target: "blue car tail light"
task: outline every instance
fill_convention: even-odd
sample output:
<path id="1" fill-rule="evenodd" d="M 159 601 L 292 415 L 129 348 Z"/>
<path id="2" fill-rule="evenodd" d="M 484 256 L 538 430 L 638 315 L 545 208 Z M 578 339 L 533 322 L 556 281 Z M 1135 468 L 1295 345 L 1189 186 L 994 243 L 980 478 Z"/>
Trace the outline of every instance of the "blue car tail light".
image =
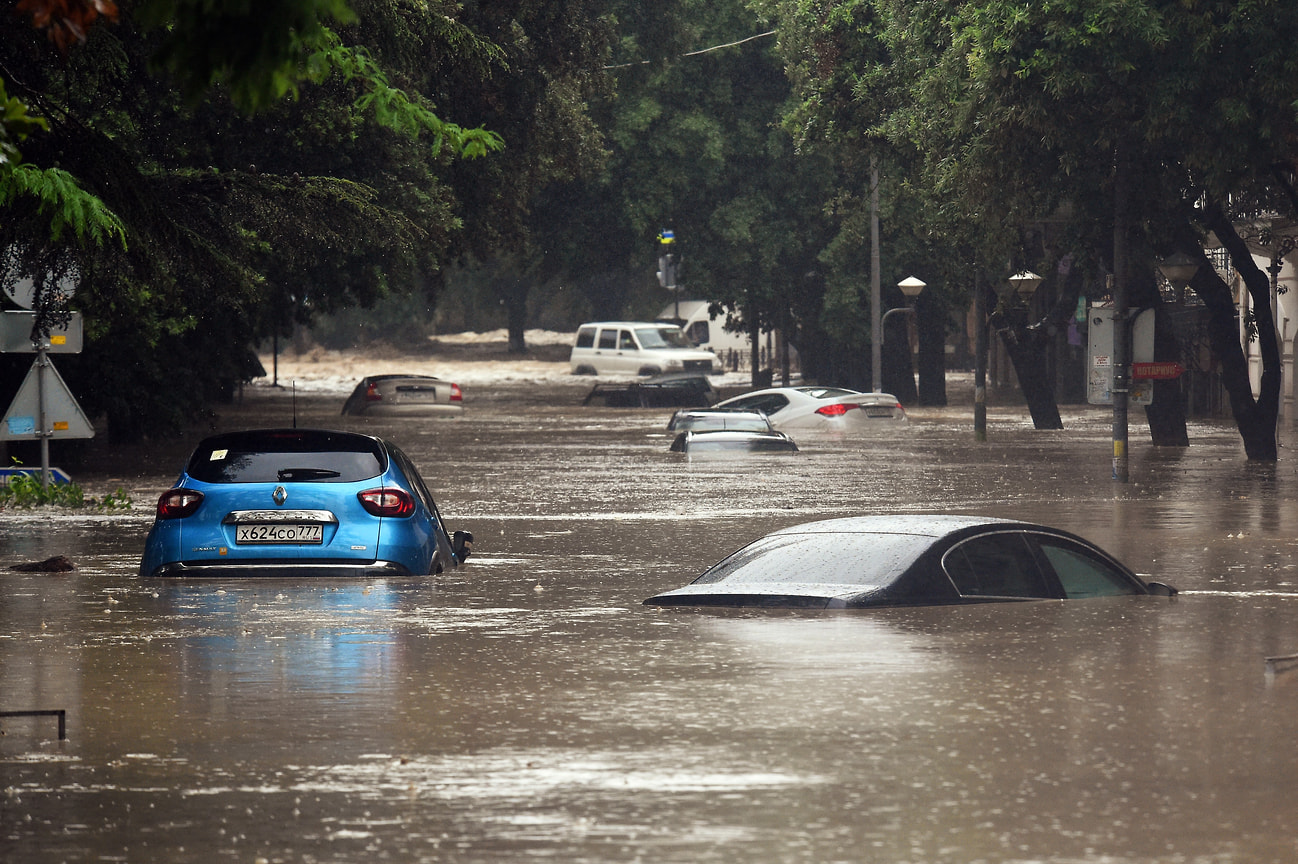
<path id="1" fill-rule="evenodd" d="M 202 492 L 196 490 L 181 488 L 173 488 L 163 493 L 159 498 L 156 509 L 156 515 L 159 520 L 175 519 L 187 517 L 195 513 L 205 497 Z"/>
<path id="2" fill-rule="evenodd" d="M 416 511 L 416 502 L 410 494 L 400 488 L 381 487 L 360 491 L 357 496 L 363 508 L 372 515 L 380 517 L 394 517 L 399 518 L 411 516 Z"/>

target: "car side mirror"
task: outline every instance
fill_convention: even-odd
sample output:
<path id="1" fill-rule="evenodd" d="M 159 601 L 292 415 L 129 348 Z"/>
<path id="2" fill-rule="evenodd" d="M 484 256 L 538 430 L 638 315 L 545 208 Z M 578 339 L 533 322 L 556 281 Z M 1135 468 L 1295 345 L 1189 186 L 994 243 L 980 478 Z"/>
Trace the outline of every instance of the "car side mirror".
<path id="1" fill-rule="evenodd" d="M 1178 594 L 1178 590 L 1174 587 L 1165 583 L 1155 581 L 1146 583 L 1151 595 L 1170 597 L 1174 597 Z"/>
<path id="2" fill-rule="evenodd" d="M 473 537 L 472 533 L 465 531 L 455 531 L 452 537 L 452 551 L 458 561 L 461 562 L 468 558 L 472 551 Z"/>

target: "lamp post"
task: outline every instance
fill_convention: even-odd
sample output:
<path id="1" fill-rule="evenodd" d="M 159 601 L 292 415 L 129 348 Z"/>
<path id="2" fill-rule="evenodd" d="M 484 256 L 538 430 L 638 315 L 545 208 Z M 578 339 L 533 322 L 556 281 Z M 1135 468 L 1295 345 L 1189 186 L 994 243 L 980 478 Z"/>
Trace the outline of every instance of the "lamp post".
<path id="1" fill-rule="evenodd" d="M 876 318 L 878 322 L 875 330 L 879 335 L 879 341 L 873 356 L 872 381 L 873 392 L 881 392 L 881 365 L 882 346 L 884 339 L 884 326 L 888 317 L 896 313 L 908 314 L 914 312 L 913 303 L 920 293 L 926 288 L 928 284 L 917 278 L 912 276 L 900 281 L 898 285 L 906 299 L 906 305 L 902 307 L 894 307 Z"/>

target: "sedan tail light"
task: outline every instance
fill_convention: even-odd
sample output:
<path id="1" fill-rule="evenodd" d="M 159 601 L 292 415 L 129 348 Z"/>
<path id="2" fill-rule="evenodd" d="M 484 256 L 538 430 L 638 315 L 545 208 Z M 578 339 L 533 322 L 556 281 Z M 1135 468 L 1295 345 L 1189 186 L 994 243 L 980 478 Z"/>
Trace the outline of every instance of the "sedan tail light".
<path id="1" fill-rule="evenodd" d="M 376 384 L 370 383 L 367 388 L 364 397 L 365 401 L 368 402 L 380 401 L 383 399 L 382 394 L 378 392 Z"/>
<path id="2" fill-rule="evenodd" d="M 412 496 L 404 490 L 397 488 L 374 488 L 357 493 L 357 497 L 365 510 L 372 515 L 382 517 L 406 517 L 412 515 L 417 507 Z"/>
<path id="3" fill-rule="evenodd" d="M 198 508 L 204 498 L 203 493 L 195 490 L 180 488 L 174 488 L 168 490 L 161 495 L 156 505 L 156 517 L 161 520 L 183 518 L 192 515 Z"/>
<path id="4" fill-rule="evenodd" d="M 451 383 L 450 401 L 453 403 L 461 403 L 463 399 L 462 391 L 458 384 Z"/>
<path id="5" fill-rule="evenodd" d="M 859 405 L 850 403 L 835 403 L 827 405 L 821 407 L 816 410 L 817 414 L 827 417 L 837 417 L 845 415 L 848 410 L 860 407 Z"/>

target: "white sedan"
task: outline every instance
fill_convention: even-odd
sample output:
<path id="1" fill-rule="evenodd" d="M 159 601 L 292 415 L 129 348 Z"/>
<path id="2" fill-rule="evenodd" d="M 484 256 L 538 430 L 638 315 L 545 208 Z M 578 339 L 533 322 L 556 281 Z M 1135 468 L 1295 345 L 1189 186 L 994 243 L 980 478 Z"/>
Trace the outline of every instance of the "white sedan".
<path id="1" fill-rule="evenodd" d="M 740 410 L 761 412 L 767 415 L 773 427 L 780 431 L 868 432 L 894 428 L 909 423 L 905 410 L 894 395 L 879 392 L 865 393 L 843 388 L 815 386 L 796 386 L 758 390 L 725 400 L 713 406 L 713 410 Z"/>

